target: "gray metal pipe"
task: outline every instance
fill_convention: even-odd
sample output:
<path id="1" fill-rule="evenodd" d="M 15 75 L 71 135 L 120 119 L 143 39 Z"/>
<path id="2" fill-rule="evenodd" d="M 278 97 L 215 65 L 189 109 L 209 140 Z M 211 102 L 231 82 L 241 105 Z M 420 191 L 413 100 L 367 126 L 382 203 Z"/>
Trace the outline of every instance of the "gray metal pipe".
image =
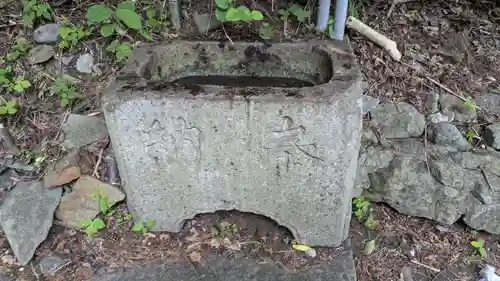
<path id="1" fill-rule="evenodd" d="M 348 6 L 348 0 L 336 0 L 335 12 L 334 27 L 334 35 L 336 40 L 344 40 L 344 35 L 346 23 Z M 331 0 L 319 0 L 319 10 L 317 20 L 317 26 L 320 31 L 324 31 L 328 25 L 329 18 L 330 12 Z"/>

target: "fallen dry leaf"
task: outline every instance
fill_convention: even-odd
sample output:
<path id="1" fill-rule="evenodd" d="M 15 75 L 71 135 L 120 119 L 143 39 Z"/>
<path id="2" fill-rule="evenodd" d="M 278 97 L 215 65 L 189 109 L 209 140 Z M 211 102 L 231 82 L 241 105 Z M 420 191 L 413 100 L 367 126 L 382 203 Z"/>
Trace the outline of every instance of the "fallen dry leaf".
<path id="1" fill-rule="evenodd" d="M 196 251 L 189 253 L 189 258 L 191 262 L 194 262 L 199 263 L 201 260 L 202 256 L 201 252 Z"/>

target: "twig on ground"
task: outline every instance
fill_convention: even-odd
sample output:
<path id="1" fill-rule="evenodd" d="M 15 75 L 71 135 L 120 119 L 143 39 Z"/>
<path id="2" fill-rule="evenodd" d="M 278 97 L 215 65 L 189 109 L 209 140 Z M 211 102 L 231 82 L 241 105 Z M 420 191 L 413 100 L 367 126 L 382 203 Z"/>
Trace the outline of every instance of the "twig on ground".
<path id="1" fill-rule="evenodd" d="M 58 271 L 72 263 L 71 261 L 68 262 L 60 266 L 53 271 L 52 274 L 54 274 Z"/>
<path id="2" fill-rule="evenodd" d="M 31 262 L 30 265 L 31 268 L 33 273 L 38 281 L 40 278 L 38 274 L 33 266 L 33 262 Z"/>
<path id="3" fill-rule="evenodd" d="M 99 178 L 98 174 L 98 170 L 102 161 L 103 156 L 104 148 L 101 148 L 100 152 L 99 153 L 98 159 L 93 171 L 92 176 L 92 177 L 96 177 Z"/>
<path id="4" fill-rule="evenodd" d="M 376 31 L 362 22 L 355 18 L 350 15 L 347 20 L 347 27 L 356 31 L 365 37 L 369 40 L 375 43 L 379 46 L 386 50 L 393 59 L 400 62 L 402 56 L 399 50 L 398 50 L 396 42 L 388 38 L 384 35 Z"/>
<path id="5" fill-rule="evenodd" d="M 416 260 L 411 260 L 411 262 L 415 264 L 426 268 L 435 272 L 441 273 L 440 272 L 442 271 L 438 269 L 424 264 Z"/>
<path id="6" fill-rule="evenodd" d="M 234 44 L 232 40 L 229 36 L 225 29 L 224 24 L 221 25 L 226 37 L 227 37 L 231 44 Z"/>

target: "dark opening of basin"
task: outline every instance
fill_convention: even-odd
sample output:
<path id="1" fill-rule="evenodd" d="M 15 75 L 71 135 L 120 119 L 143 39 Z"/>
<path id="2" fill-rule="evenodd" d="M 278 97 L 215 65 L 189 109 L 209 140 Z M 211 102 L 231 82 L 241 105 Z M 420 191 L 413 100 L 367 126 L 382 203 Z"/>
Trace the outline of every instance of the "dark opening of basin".
<path id="1" fill-rule="evenodd" d="M 315 85 L 310 82 L 295 78 L 274 77 L 262 76 L 237 76 L 215 75 L 209 75 L 207 76 L 189 76 L 178 79 L 174 83 L 188 86 L 193 85 L 211 85 L 220 86 L 243 87 L 270 87 L 293 88 L 311 87 Z"/>

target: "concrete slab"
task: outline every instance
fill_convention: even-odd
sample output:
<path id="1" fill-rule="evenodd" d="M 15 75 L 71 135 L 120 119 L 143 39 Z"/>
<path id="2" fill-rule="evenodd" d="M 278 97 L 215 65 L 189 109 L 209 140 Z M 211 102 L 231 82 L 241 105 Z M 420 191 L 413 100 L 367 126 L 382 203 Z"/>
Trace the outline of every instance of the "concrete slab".
<path id="1" fill-rule="evenodd" d="M 127 198 L 128 207 L 140 220 L 156 219 L 155 230 L 179 232 L 185 219 L 192 218 L 195 214 L 235 209 L 267 216 L 289 229 L 299 242 L 320 246 L 338 246 L 347 236 L 351 210 L 351 200 L 356 171 L 361 132 L 361 75 L 349 47 L 341 42 L 321 41 L 267 46 L 250 43 L 237 43 L 227 46 L 217 42 L 195 42 L 177 41 L 170 44 L 150 45 L 137 48 L 131 58 L 104 94 L 103 108 Z"/>

